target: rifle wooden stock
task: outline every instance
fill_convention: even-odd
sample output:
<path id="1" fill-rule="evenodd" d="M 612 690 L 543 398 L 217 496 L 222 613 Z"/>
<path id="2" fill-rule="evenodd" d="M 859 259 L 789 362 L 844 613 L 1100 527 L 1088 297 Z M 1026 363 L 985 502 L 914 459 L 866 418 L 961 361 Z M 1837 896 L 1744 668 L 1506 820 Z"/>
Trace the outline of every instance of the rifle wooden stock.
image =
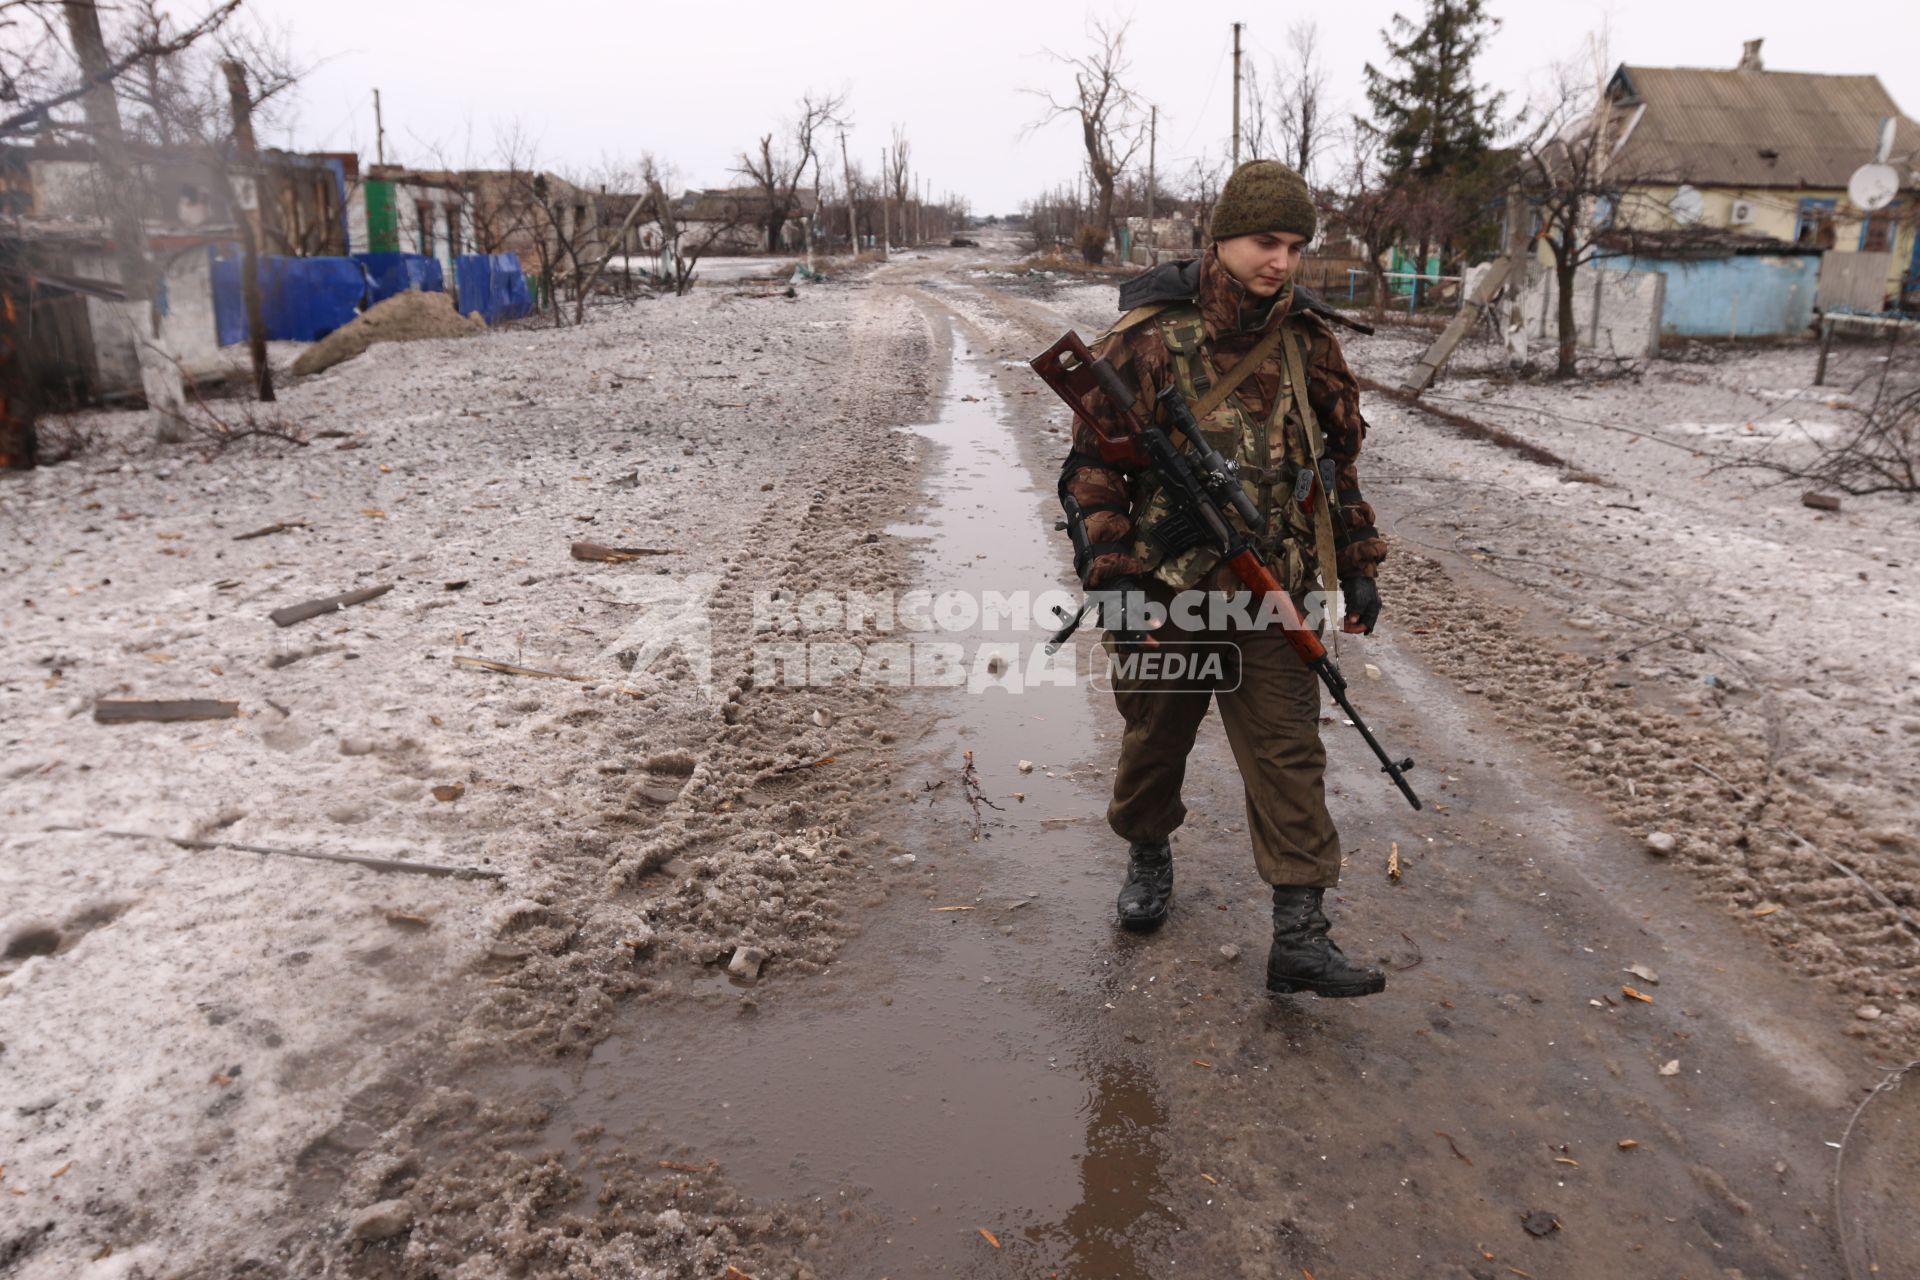
<path id="1" fill-rule="evenodd" d="M 1197 459 L 1184 455 L 1158 426 L 1142 421 L 1133 408 L 1136 396 L 1108 361 L 1095 359 L 1075 331 L 1070 331 L 1030 363 L 1032 368 L 1066 403 L 1094 441 L 1103 463 L 1129 469 L 1148 467 L 1158 472 L 1177 502 L 1198 521 L 1222 558 L 1263 608 L 1270 606 L 1280 619 L 1285 636 L 1301 661 L 1320 679 L 1381 764 L 1382 769 L 1416 811 L 1423 806 L 1404 776 L 1415 763 L 1410 757 L 1395 760 L 1376 739 L 1349 699 L 1347 682 L 1316 633 L 1308 628 L 1289 594 L 1255 544 L 1231 525 L 1220 499 L 1239 509 L 1246 500 L 1231 466 L 1207 445 L 1189 414 L 1175 425 L 1196 445 Z M 1088 397 L 1097 391 L 1106 399 L 1122 433 L 1109 433 L 1088 406 Z M 1055 636 L 1049 652 L 1065 641 L 1088 611 L 1083 606 Z M 1264 517 L 1248 522 L 1254 528 L 1264 525 Z"/>
<path id="2" fill-rule="evenodd" d="M 1294 604 L 1290 595 L 1254 549 L 1248 545 L 1229 559 L 1227 564 L 1255 597 L 1257 608 L 1271 600 L 1290 644 L 1304 663 L 1311 666 L 1327 657 L 1327 651 L 1313 630 L 1309 629 Z"/>

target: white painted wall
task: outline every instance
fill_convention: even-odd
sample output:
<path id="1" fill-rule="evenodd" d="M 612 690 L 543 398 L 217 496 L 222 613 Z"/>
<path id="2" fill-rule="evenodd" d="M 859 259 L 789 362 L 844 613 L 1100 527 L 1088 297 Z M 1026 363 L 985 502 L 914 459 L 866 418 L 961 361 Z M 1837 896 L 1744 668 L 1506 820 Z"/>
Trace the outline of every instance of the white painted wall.
<path id="1" fill-rule="evenodd" d="M 438 187 L 418 186 L 396 183 L 395 192 L 401 252 L 422 253 L 419 203 L 423 201 L 431 205 L 426 254 L 440 262 L 449 289 L 454 283 L 454 256 L 447 232 L 447 210 L 457 206 L 461 254 L 473 252 L 475 234 L 470 201 L 463 198 L 461 194 Z"/>
<path id="2" fill-rule="evenodd" d="M 208 253 L 204 247 L 156 253 L 164 269 L 168 313 L 162 321 L 162 337 L 187 372 L 198 378 L 225 368 L 219 350 Z M 87 308 L 96 356 L 97 389 L 104 393 L 130 391 L 142 387 L 138 341 L 147 308 L 88 297 Z M 117 257 L 100 254 L 76 254 L 72 260 L 75 275 L 118 283 L 121 277 Z"/>
<path id="3" fill-rule="evenodd" d="M 1577 269 L 1574 280 L 1575 310 L 1580 352 L 1610 358 L 1641 359 L 1652 357 L 1658 350 L 1665 281 L 1660 273 L 1608 271 L 1585 267 Z M 1521 319 L 1528 342 L 1554 348 L 1558 343 L 1558 285 L 1554 272 L 1536 269 L 1521 295 Z"/>

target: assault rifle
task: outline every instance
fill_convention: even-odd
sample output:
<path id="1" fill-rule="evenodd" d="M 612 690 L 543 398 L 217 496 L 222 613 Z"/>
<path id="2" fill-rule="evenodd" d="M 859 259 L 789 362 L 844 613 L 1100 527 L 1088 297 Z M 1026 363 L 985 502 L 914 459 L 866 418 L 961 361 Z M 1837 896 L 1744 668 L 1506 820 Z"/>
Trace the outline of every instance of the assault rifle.
<path id="1" fill-rule="evenodd" d="M 1150 421 L 1142 422 L 1132 408 L 1136 395 L 1107 360 L 1095 360 L 1077 333 L 1070 331 L 1030 365 L 1089 429 L 1104 463 L 1131 470 L 1150 469 L 1158 474 L 1172 509 L 1160 526 L 1175 545 L 1212 547 L 1254 595 L 1257 602 L 1275 611 L 1296 654 L 1319 678 L 1378 759 L 1394 784 L 1417 811 L 1422 804 L 1403 775 L 1415 765 L 1411 757 L 1395 760 L 1383 748 L 1349 700 L 1347 681 L 1314 631 L 1309 629 L 1259 547 L 1226 517 L 1229 507 L 1255 534 L 1265 529 L 1265 517 L 1246 495 L 1233 464 L 1221 456 L 1206 439 L 1177 389 L 1169 386 L 1157 400 L 1165 416 L 1186 441 L 1190 453 L 1177 448 L 1164 429 Z M 1111 435 L 1088 408 L 1087 399 L 1095 390 L 1103 394 L 1123 430 Z M 1071 634 L 1088 610 L 1084 606 L 1054 639 L 1055 646 Z M 1072 510 L 1065 525 L 1076 538 L 1076 551 L 1084 537 Z"/>

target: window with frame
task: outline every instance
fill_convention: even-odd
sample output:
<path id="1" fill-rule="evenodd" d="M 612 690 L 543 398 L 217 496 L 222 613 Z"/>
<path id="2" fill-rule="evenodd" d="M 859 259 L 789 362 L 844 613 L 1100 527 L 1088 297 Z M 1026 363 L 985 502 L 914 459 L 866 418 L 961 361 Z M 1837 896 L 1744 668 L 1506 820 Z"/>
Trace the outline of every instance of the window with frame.
<path id="1" fill-rule="evenodd" d="M 1797 244 L 1831 249 L 1835 243 L 1834 213 L 1837 201 L 1833 199 L 1812 197 L 1800 199 L 1794 240 Z"/>
<path id="2" fill-rule="evenodd" d="M 1861 228 L 1859 246 L 1860 252 L 1889 252 L 1893 250 L 1897 229 L 1901 221 L 1902 203 L 1897 201 L 1882 209 L 1865 214 Z"/>
<path id="3" fill-rule="evenodd" d="M 417 252 L 423 256 L 433 256 L 433 226 L 435 211 L 433 204 L 428 201 L 419 201 L 416 206 L 417 236 L 418 243 Z"/>

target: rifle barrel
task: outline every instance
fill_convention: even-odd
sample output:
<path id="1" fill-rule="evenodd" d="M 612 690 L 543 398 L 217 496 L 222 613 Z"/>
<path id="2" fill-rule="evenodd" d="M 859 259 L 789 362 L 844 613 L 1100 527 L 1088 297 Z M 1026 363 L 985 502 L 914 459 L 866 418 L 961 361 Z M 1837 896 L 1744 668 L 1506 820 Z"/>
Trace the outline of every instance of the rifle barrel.
<path id="1" fill-rule="evenodd" d="M 1414 763 L 1410 757 L 1399 761 L 1392 760 L 1347 697 L 1345 680 L 1329 660 L 1323 659 L 1313 665 L 1315 671 L 1353 725 L 1382 764 L 1382 769 L 1417 812 L 1423 809 L 1422 803 L 1403 775 Z"/>

